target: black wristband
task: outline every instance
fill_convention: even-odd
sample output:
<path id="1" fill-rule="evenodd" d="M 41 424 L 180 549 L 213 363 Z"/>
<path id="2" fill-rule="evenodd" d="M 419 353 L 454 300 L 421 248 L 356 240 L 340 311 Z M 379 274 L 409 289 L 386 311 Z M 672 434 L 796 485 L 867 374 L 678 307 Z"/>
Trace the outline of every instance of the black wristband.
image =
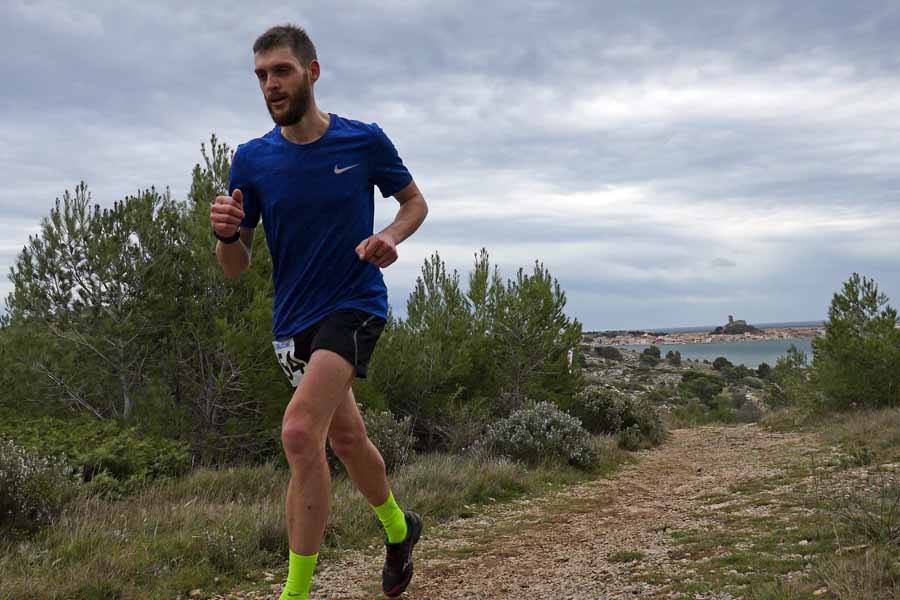
<path id="1" fill-rule="evenodd" d="M 213 230 L 214 236 L 220 241 L 226 244 L 230 244 L 235 242 L 240 239 L 239 229 L 230 237 L 223 237 L 218 234 L 215 230 Z"/>

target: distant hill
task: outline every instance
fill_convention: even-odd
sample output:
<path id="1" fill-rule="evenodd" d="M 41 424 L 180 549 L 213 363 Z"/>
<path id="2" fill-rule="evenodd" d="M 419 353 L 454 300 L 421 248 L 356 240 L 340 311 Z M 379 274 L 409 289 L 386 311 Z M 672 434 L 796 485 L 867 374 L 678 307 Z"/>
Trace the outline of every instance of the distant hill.
<path id="1" fill-rule="evenodd" d="M 729 321 L 727 325 L 717 327 L 709 333 L 716 335 L 727 334 L 761 333 L 761 330 L 749 324 L 744 320 L 736 320 L 729 314 Z"/>

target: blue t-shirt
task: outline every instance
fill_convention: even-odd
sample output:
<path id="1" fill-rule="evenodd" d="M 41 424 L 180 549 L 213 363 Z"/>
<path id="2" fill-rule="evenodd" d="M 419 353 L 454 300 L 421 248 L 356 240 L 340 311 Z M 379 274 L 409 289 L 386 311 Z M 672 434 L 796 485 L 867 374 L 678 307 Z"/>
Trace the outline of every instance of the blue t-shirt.
<path id="1" fill-rule="evenodd" d="M 254 229 L 262 218 L 273 263 L 274 296 L 273 333 L 277 340 L 291 337 L 336 309 L 354 308 L 387 318 L 387 291 L 380 269 L 370 262 L 360 260 L 355 250 L 359 243 L 373 234 L 374 210 L 374 186 L 378 186 L 383 197 L 393 196 L 413 180 L 389 139 L 377 124 L 367 124 L 330 114 L 329 127 L 320 139 L 307 144 L 293 143 L 284 138 L 278 125 L 265 135 L 238 146 L 231 165 L 229 192 L 241 188 L 245 216 L 241 226 Z"/>

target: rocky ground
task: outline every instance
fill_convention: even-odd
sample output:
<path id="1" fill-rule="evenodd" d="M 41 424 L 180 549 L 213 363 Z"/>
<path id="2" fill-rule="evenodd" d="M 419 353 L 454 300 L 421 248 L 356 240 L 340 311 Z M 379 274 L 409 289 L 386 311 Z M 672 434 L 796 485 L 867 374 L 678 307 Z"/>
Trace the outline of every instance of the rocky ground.
<path id="1" fill-rule="evenodd" d="M 809 512 L 790 491 L 808 479 L 796 476 L 812 456 L 829 455 L 815 434 L 774 433 L 750 424 L 733 427 L 715 426 L 673 430 L 671 438 L 658 448 L 635 453 L 636 459 L 612 476 L 513 503 L 487 507 L 480 516 L 428 528 L 416 551 L 416 575 L 404 598 L 423 600 L 452 599 L 520 599 L 527 598 L 604 600 L 640 598 L 654 599 L 733 600 L 740 598 L 740 585 L 727 585 L 709 570 L 710 559 L 730 551 L 738 555 L 741 544 L 717 546 L 700 558 L 685 551 L 684 540 L 692 535 L 715 540 L 715 531 L 737 527 L 740 518 L 757 521 L 771 519 L 789 529 Z M 348 553 L 319 567 L 312 597 L 318 599 L 378 599 L 382 549 L 374 545 L 368 551 Z M 265 590 L 221 595 L 216 599 L 251 600 L 278 599 L 281 574 Z M 799 569 L 782 575 L 787 578 L 802 575 L 804 559 L 799 553 Z"/>
<path id="2" fill-rule="evenodd" d="M 640 363 L 640 352 L 634 350 L 620 349 L 622 360 L 613 360 L 601 358 L 589 353 L 585 357 L 585 370 L 587 381 L 620 387 L 634 387 L 640 389 L 650 389 L 666 386 L 673 386 L 680 382 L 684 373 L 691 370 L 699 370 L 712 374 L 716 373 L 711 365 L 696 361 L 683 360 L 681 364 L 676 366 L 662 360 L 655 366 L 648 366 L 642 367 Z"/>

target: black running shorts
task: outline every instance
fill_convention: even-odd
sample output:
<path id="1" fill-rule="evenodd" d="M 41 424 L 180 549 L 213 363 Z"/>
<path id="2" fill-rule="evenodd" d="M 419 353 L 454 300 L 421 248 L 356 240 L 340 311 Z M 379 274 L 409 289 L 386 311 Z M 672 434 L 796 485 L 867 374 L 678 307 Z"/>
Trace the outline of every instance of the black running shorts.
<path id="1" fill-rule="evenodd" d="M 308 364 L 312 353 L 318 349 L 330 350 L 340 355 L 356 368 L 356 377 L 366 378 L 368 364 L 378 340 L 386 324 L 385 318 L 357 309 L 340 309 L 330 313 L 313 325 L 293 336 L 294 344 L 294 358 Z"/>

